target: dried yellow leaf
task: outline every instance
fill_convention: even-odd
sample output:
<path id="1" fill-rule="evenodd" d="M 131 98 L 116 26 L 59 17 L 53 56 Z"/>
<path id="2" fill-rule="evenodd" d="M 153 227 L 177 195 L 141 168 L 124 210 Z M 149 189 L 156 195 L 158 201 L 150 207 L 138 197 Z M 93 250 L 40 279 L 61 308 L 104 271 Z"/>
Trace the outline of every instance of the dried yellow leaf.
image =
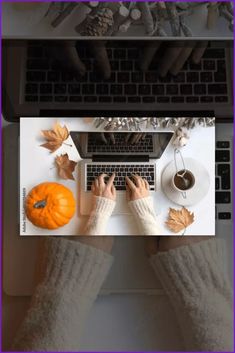
<path id="1" fill-rule="evenodd" d="M 63 179 L 69 179 L 74 180 L 74 177 L 72 173 L 74 172 L 75 166 L 78 164 L 74 161 L 69 160 L 68 154 L 63 154 L 65 155 L 57 156 L 55 160 L 59 176 Z"/>
<path id="2" fill-rule="evenodd" d="M 166 223 L 167 227 L 174 233 L 178 233 L 184 230 L 194 222 L 194 213 L 192 213 L 187 209 L 184 206 L 181 210 L 177 210 L 170 208 L 169 213 L 168 221 Z"/>
<path id="3" fill-rule="evenodd" d="M 47 142 L 41 145 L 41 146 L 50 150 L 52 152 L 51 153 L 57 150 L 62 145 L 64 141 L 68 139 L 69 135 L 69 132 L 66 126 L 63 126 L 63 127 L 57 122 L 54 126 L 52 130 L 42 130 L 42 133 L 45 138 L 46 138 Z"/>

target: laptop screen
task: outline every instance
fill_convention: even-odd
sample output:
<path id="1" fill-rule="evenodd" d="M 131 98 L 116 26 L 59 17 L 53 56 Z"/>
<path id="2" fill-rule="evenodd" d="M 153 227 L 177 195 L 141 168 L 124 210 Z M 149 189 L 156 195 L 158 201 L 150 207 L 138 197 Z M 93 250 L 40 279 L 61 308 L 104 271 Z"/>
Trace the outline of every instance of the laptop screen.
<path id="1" fill-rule="evenodd" d="M 128 156 L 132 155 L 139 156 L 147 156 L 154 159 L 159 159 L 162 155 L 169 143 L 173 135 L 173 132 L 70 132 L 71 136 L 76 147 L 82 159 L 91 158 L 95 156 L 109 156 L 113 155 L 118 156 Z"/>

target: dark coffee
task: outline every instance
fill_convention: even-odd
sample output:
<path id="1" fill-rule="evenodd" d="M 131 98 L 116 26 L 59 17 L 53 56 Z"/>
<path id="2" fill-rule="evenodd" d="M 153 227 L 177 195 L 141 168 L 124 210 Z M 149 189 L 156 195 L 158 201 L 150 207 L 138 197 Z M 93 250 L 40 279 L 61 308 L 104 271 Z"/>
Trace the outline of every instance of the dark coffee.
<path id="1" fill-rule="evenodd" d="M 174 183 L 175 185 L 178 189 L 183 191 L 191 189 L 194 186 L 195 182 L 195 178 L 191 172 L 187 170 L 185 174 L 185 170 L 181 170 L 175 175 L 174 179 Z"/>

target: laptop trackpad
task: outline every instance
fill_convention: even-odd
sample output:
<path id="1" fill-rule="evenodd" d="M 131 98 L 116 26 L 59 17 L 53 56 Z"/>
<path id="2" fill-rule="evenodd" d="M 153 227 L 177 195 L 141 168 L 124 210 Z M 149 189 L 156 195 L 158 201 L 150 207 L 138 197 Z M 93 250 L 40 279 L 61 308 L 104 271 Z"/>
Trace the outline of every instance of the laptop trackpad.
<path id="1" fill-rule="evenodd" d="M 126 214 L 130 215 L 131 213 L 126 197 L 126 192 L 118 192 L 117 195 L 117 204 L 114 211 L 114 214 L 119 215 Z M 161 208 L 159 204 L 159 202 L 156 202 L 156 198 L 154 196 L 154 192 L 150 192 L 150 196 L 152 196 L 154 201 L 154 206 L 156 214 L 157 215 L 159 215 L 161 212 Z"/>
<path id="2" fill-rule="evenodd" d="M 118 192 L 117 195 L 117 202 L 116 206 L 114 210 L 114 214 L 131 214 L 130 207 L 129 209 L 128 203 L 126 197 L 126 192 Z"/>

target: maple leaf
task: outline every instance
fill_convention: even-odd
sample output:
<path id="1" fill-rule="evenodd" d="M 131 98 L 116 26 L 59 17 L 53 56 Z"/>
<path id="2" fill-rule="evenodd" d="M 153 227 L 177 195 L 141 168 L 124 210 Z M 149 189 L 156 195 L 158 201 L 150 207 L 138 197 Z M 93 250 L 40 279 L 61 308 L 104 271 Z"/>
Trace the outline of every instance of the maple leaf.
<path id="1" fill-rule="evenodd" d="M 180 210 L 177 210 L 170 208 L 169 213 L 169 217 L 167 222 L 166 223 L 166 224 L 170 230 L 174 233 L 178 233 L 184 230 L 185 231 L 187 227 L 191 225 L 194 221 L 194 213 L 190 213 L 190 211 L 184 207 Z"/>
<path id="2" fill-rule="evenodd" d="M 68 154 L 64 154 L 64 155 L 57 156 L 55 159 L 55 161 L 57 168 L 59 176 L 63 179 L 69 179 L 74 180 L 73 172 L 77 163 L 74 161 L 69 160 Z"/>
<path id="3" fill-rule="evenodd" d="M 42 130 L 42 133 L 45 138 L 46 138 L 47 142 L 41 145 L 41 146 L 50 150 L 52 154 L 53 151 L 54 152 L 63 144 L 65 140 L 67 140 L 69 136 L 69 132 L 66 126 L 63 126 L 63 127 L 57 122 L 54 126 L 52 130 Z"/>

